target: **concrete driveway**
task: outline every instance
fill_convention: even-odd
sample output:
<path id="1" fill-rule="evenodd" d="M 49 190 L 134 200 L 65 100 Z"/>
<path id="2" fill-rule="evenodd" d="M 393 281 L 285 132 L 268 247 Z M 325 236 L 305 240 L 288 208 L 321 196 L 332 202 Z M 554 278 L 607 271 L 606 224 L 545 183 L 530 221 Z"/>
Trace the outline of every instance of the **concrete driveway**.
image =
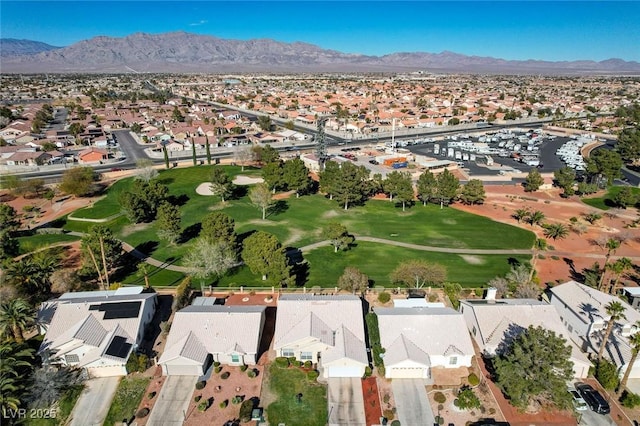
<path id="1" fill-rule="evenodd" d="M 191 398 L 195 390 L 195 385 L 199 376 L 168 376 L 159 394 L 158 399 L 151 412 L 147 425 L 152 426 L 161 426 L 182 425 L 186 418 L 190 413 L 187 412 Z"/>
<path id="2" fill-rule="evenodd" d="M 613 420 L 610 415 L 604 415 L 596 413 L 590 410 L 585 410 L 580 413 L 581 415 L 580 420 L 578 424 L 585 426 L 615 426 L 616 424 Z"/>
<path id="3" fill-rule="evenodd" d="M 435 418 L 428 399 L 425 387 L 429 382 L 422 379 L 392 379 L 392 387 L 397 410 L 396 416 L 402 425 L 422 425 L 429 426 L 435 424 Z"/>
<path id="4" fill-rule="evenodd" d="M 121 377 L 108 377 L 104 378 L 96 378 L 85 381 L 85 387 L 77 401 L 71 414 L 70 426 L 85 426 L 102 425 L 107 415 L 117 388 L 120 381 Z"/>
<path id="5" fill-rule="evenodd" d="M 366 426 L 366 422 L 362 388 L 362 383 L 360 378 L 327 378 L 328 386 L 328 400 L 329 420 L 328 422 L 330 426 L 344 425 L 355 426 Z"/>

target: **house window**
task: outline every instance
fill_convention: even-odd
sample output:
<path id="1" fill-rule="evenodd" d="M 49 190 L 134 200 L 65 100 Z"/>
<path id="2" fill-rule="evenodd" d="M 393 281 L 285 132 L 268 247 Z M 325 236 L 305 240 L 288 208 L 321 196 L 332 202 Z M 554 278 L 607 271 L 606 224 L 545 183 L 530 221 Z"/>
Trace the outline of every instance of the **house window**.
<path id="1" fill-rule="evenodd" d="M 453 356 L 455 357 L 450 357 L 449 360 L 449 365 L 457 365 L 457 357 Z"/>
<path id="2" fill-rule="evenodd" d="M 312 352 L 301 352 L 301 354 L 300 359 L 303 361 L 310 360 L 314 359 L 313 358 Z"/>
<path id="3" fill-rule="evenodd" d="M 294 357 L 295 355 L 293 349 L 284 348 L 283 350 L 282 348 L 282 356 L 285 357 Z"/>
<path id="4" fill-rule="evenodd" d="M 231 362 L 236 363 L 240 362 L 240 356 L 237 354 L 232 354 L 231 357 Z"/>
<path id="5" fill-rule="evenodd" d="M 65 360 L 67 364 L 70 364 L 79 363 L 79 356 L 75 354 L 68 354 L 70 355 L 65 355 Z"/>

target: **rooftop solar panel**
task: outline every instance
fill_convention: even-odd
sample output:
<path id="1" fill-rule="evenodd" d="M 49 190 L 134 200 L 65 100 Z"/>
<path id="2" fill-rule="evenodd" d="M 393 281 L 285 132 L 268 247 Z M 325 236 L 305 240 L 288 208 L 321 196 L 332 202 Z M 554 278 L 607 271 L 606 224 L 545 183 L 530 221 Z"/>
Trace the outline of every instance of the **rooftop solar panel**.
<path id="1" fill-rule="evenodd" d="M 133 344 L 127 343 L 126 339 L 120 336 L 115 336 L 109 345 L 105 353 L 105 354 L 123 359 L 126 358 L 132 345 Z"/>
<path id="2" fill-rule="evenodd" d="M 96 310 L 104 312 L 104 319 L 112 319 L 135 318 L 137 317 L 140 309 L 141 303 L 140 301 L 135 301 L 133 302 L 126 302 L 106 303 L 96 304 L 89 307 L 89 310 Z"/>

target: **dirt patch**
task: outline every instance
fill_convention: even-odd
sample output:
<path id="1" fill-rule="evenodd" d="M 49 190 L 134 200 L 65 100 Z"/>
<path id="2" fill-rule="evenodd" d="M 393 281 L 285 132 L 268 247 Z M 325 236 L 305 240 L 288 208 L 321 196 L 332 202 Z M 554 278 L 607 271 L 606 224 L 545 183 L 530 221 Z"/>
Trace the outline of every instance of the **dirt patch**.
<path id="1" fill-rule="evenodd" d="M 474 265 L 480 265 L 485 263 L 483 259 L 477 256 L 473 255 L 460 255 L 460 257 L 468 263 Z"/>
<path id="2" fill-rule="evenodd" d="M 333 218 L 338 216 L 338 212 L 337 212 L 334 210 L 330 210 L 322 214 L 322 218 L 327 219 Z"/>
<path id="3" fill-rule="evenodd" d="M 288 246 L 300 240 L 305 236 L 305 232 L 303 230 L 295 228 L 290 228 L 289 230 L 289 234 L 290 234 L 286 241 L 282 244 L 285 246 Z"/>
<path id="4" fill-rule="evenodd" d="M 125 237 L 130 235 L 134 233 L 148 228 L 152 224 L 148 223 L 138 223 L 140 224 L 129 225 L 124 227 L 122 231 L 122 235 Z"/>

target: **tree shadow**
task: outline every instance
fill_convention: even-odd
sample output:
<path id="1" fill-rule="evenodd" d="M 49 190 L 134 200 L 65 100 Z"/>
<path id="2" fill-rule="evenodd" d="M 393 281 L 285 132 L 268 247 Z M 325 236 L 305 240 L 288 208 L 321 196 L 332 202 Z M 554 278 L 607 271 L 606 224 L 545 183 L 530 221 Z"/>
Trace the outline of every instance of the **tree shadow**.
<path id="1" fill-rule="evenodd" d="M 110 277 L 111 282 L 121 282 L 127 277 L 133 274 L 137 271 L 137 265 L 141 261 L 130 253 L 126 253 L 121 257 L 120 265 Z"/>
<path id="2" fill-rule="evenodd" d="M 249 190 L 249 186 L 243 185 L 235 185 L 232 192 L 231 199 L 238 199 L 247 196 Z"/>
<path id="3" fill-rule="evenodd" d="M 165 185 L 169 185 L 173 183 L 174 183 L 175 179 L 172 177 L 164 177 L 157 180 L 158 182 Z"/>
<path id="4" fill-rule="evenodd" d="M 237 238 L 239 246 L 242 246 L 244 240 L 256 232 L 258 231 L 256 230 L 252 230 L 250 231 L 244 232 L 240 234 L 237 235 Z"/>
<path id="5" fill-rule="evenodd" d="M 522 263 L 518 259 L 513 257 L 509 257 L 507 260 L 508 264 L 512 267 L 516 267 L 520 265 Z"/>
<path id="6" fill-rule="evenodd" d="M 202 227 L 202 224 L 198 222 L 189 226 L 182 231 L 179 242 L 182 243 L 188 242 L 190 240 L 197 237 L 201 231 Z"/>
<path id="7" fill-rule="evenodd" d="M 147 241 L 137 245 L 134 249 L 148 256 L 149 256 L 157 249 L 159 245 L 159 241 Z"/>
<path id="8" fill-rule="evenodd" d="M 292 273 L 295 278 L 295 286 L 300 287 L 304 286 L 308 282 L 310 268 L 308 262 L 302 261 L 292 266 Z"/>
<path id="9" fill-rule="evenodd" d="M 190 198 L 185 194 L 181 194 L 179 195 L 171 195 L 166 198 L 166 201 L 173 205 L 179 206 L 183 206 L 184 205 L 188 202 Z"/>
<path id="10" fill-rule="evenodd" d="M 284 200 L 278 200 L 269 208 L 269 212 L 268 216 L 276 216 L 283 213 L 287 211 L 289 207 L 288 203 Z"/>

